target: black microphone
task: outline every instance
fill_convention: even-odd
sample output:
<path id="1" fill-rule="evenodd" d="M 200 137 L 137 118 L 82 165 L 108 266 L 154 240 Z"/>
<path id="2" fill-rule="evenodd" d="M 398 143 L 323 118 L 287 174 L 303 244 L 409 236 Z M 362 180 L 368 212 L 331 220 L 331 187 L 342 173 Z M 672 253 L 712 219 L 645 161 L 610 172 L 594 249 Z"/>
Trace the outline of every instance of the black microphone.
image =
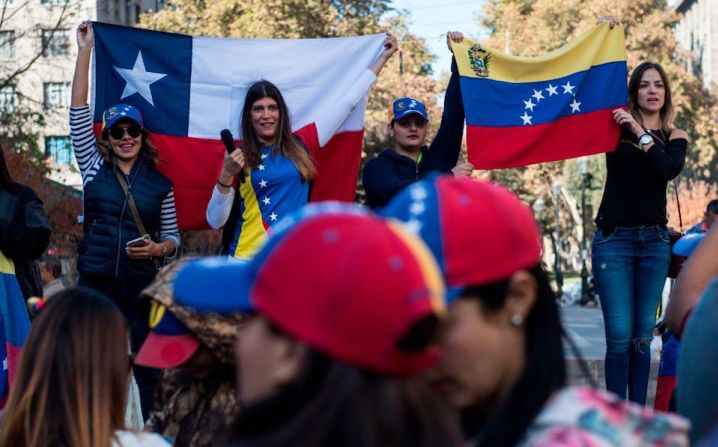
<path id="1" fill-rule="evenodd" d="M 220 133 L 221 139 L 226 148 L 228 154 L 231 154 L 235 149 L 233 135 L 229 129 L 223 129 Z M 243 169 L 239 174 L 239 179 L 240 183 L 244 183 L 245 179 L 245 173 Z"/>

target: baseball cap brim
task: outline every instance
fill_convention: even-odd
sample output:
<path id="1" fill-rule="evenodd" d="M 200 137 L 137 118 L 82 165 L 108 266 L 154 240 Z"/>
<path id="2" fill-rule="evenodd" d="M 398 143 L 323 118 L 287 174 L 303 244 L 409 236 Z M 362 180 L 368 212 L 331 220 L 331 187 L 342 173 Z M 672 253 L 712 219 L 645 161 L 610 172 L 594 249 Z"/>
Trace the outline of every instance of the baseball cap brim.
<path id="1" fill-rule="evenodd" d="M 150 332 L 150 333 L 141 347 L 135 359 L 137 365 L 155 368 L 174 368 L 179 366 L 186 362 L 196 351 L 199 346 L 199 340 L 191 334 L 175 335 L 163 335 Z"/>
<path id="2" fill-rule="evenodd" d="M 242 312 L 250 313 L 255 311 L 249 297 L 249 289 L 255 276 L 253 267 L 250 263 L 230 260 L 225 256 L 200 259 L 189 262 L 177 273 L 173 283 L 173 292 L 176 302 L 181 305 L 190 307 L 200 311 L 221 313 Z"/>
<path id="3" fill-rule="evenodd" d="M 393 118 L 394 121 L 402 119 L 412 114 L 414 114 L 418 115 L 428 122 L 428 117 L 424 115 L 421 111 L 412 109 L 409 109 L 398 115 L 395 115 Z"/>
<path id="4" fill-rule="evenodd" d="M 673 246 L 673 252 L 675 255 L 687 257 L 690 256 L 695 249 L 703 239 L 706 233 L 695 233 L 686 235 L 677 240 Z"/>

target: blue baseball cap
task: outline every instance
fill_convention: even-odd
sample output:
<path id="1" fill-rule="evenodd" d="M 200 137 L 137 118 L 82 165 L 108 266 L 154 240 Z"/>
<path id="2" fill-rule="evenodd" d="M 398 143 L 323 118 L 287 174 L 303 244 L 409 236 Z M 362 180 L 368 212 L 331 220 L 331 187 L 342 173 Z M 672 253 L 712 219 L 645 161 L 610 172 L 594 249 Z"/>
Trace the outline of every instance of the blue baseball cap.
<path id="1" fill-rule="evenodd" d="M 404 375 L 417 373 L 435 364 L 439 357 L 439 346 L 430 344 L 417 351 L 403 351 L 398 343 L 415 324 L 429 317 L 441 318 L 445 313 L 444 290 L 440 272 L 431 253 L 421 240 L 407 232 L 398 222 L 381 218 L 358 206 L 325 202 L 310 205 L 276 224 L 266 243 L 251 261 L 242 263 L 223 257 L 206 258 L 189 263 L 179 271 L 174 281 L 173 294 L 177 303 L 205 311 L 225 313 L 240 311 L 260 314 L 287 334 L 334 358 L 382 373 Z"/>
<path id="2" fill-rule="evenodd" d="M 695 249 L 705 237 L 705 233 L 693 233 L 685 235 L 676 241 L 672 248 L 673 254 L 680 256 L 689 257 Z"/>
<path id="3" fill-rule="evenodd" d="M 136 107 L 126 104 L 117 104 L 103 111 L 103 117 L 102 130 L 112 128 L 119 120 L 128 119 L 133 121 L 141 127 L 144 127 L 141 113 Z"/>
<path id="4" fill-rule="evenodd" d="M 424 120 L 429 121 L 425 106 L 423 103 L 413 98 L 406 97 L 395 100 L 389 114 L 389 121 L 399 120 L 411 114 L 419 114 Z"/>

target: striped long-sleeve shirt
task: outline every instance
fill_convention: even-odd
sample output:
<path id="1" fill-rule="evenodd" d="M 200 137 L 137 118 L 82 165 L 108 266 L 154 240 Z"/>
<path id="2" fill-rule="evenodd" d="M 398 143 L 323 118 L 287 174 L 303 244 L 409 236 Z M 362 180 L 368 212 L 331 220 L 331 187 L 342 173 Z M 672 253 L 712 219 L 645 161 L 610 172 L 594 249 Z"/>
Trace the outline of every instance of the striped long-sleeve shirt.
<path id="1" fill-rule="evenodd" d="M 83 180 L 83 188 L 93 181 L 104 161 L 97 148 L 89 106 L 85 105 L 81 107 L 71 107 L 70 112 L 70 134 L 74 152 Z M 180 240 L 176 214 L 174 193 L 171 189 L 162 202 L 161 212 L 160 241 L 172 240 L 178 250 L 180 244 Z"/>

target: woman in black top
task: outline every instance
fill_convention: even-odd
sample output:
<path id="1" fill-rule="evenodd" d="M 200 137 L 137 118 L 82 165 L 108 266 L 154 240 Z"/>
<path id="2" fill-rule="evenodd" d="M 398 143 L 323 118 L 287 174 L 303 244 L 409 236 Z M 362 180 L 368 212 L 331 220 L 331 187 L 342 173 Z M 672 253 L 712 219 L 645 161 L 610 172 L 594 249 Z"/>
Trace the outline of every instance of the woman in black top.
<path id="1" fill-rule="evenodd" d="M 674 112 L 668 80 L 662 67 L 656 63 L 644 62 L 635 69 L 629 81 L 628 111 L 619 108 L 613 112 L 614 119 L 623 129 L 615 151 L 606 155 L 607 175 L 603 198 L 596 218 L 597 230 L 592 245 L 593 272 L 599 292 L 605 323 L 607 347 L 605 365 L 606 389 L 626 398 L 626 389 L 630 400 L 645 404 L 650 365 L 650 346 L 657 308 L 669 266 L 670 248 L 667 229 L 666 202 L 667 183 L 679 174 L 684 164 L 688 136 L 685 131 L 671 127 Z"/>

